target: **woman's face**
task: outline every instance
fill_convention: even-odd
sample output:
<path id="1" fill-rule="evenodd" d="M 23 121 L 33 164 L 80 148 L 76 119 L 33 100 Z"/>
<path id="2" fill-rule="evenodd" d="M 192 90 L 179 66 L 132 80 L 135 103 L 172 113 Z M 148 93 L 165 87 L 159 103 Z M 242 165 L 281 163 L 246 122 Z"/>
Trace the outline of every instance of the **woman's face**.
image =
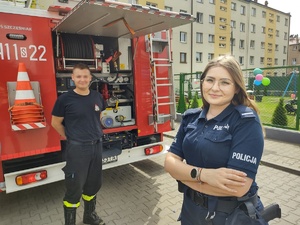
<path id="1" fill-rule="evenodd" d="M 222 67 L 211 67 L 213 68 L 209 69 L 207 73 L 205 79 L 204 77 L 202 85 L 203 97 L 210 105 L 210 107 L 216 106 L 218 107 L 225 108 L 230 104 L 233 97 L 236 92 L 236 87 L 234 82 L 231 76 L 228 72 L 227 70 Z"/>

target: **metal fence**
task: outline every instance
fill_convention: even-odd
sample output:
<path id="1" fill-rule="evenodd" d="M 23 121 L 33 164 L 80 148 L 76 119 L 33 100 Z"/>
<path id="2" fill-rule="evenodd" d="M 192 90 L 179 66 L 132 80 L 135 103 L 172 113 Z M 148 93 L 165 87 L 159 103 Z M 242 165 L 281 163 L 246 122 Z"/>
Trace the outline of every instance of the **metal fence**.
<path id="1" fill-rule="evenodd" d="M 261 120 L 264 125 L 289 129 L 299 130 L 300 110 L 300 74 L 299 76 L 300 66 L 287 66 L 283 67 L 254 68 L 243 70 L 244 77 L 249 97 L 255 101 L 260 111 L 260 116 Z M 194 99 L 194 95 L 198 93 L 199 106 L 202 106 L 202 102 L 200 94 L 200 79 L 202 72 L 198 72 L 196 73 L 187 73 L 175 74 L 174 78 L 175 84 L 175 94 L 178 101 L 177 106 L 177 112 L 182 113 L 193 105 L 191 103 Z"/>

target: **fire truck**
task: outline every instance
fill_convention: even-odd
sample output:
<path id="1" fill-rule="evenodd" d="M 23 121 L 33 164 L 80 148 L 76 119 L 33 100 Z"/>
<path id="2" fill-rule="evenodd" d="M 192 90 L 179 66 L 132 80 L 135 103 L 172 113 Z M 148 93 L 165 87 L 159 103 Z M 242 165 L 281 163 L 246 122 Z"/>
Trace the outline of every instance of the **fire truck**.
<path id="1" fill-rule="evenodd" d="M 61 169 L 65 165 L 64 154 L 66 143 L 51 126 L 51 112 L 57 97 L 75 88 L 71 76 L 73 66 L 78 63 L 88 64 L 93 77 L 90 88 L 101 92 L 108 106 L 101 114 L 101 124 L 104 132 L 103 141 L 103 169 L 110 168 L 150 158 L 166 152 L 167 148 L 163 141 L 163 133 L 174 128 L 175 113 L 175 98 L 173 88 L 172 55 L 171 46 L 172 28 L 194 22 L 195 18 L 189 14 L 173 12 L 151 7 L 105 0 L 83 0 L 79 2 L 67 1 L 59 1 L 51 5 L 45 10 L 20 7 L 2 2 L 0 6 L 0 90 L 1 94 L 0 115 L 1 120 L 0 139 L 0 190 L 9 193 L 51 183 L 64 179 L 64 175 Z M 34 102 L 26 103 L 26 93 L 32 93 Z M 29 90 L 20 90 L 20 83 L 29 83 Z"/>

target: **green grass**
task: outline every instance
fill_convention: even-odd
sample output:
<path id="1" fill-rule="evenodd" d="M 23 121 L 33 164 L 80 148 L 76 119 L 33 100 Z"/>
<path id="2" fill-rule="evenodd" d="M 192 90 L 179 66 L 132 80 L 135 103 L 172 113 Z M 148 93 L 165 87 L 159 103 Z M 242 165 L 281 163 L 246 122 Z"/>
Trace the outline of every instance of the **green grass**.
<path id="1" fill-rule="evenodd" d="M 272 126 L 271 122 L 273 114 L 279 102 L 279 98 L 280 100 L 281 96 L 263 96 L 262 101 L 260 102 L 256 102 L 257 105 L 260 111 L 260 118 L 263 124 L 266 125 Z M 296 127 L 296 116 L 294 115 L 287 114 L 288 122 L 287 128 L 295 129 Z M 284 99 L 284 104 L 289 100 L 291 99 L 287 97 L 285 98 Z M 202 99 L 199 99 L 198 102 L 199 102 L 199 106 L 202 106 Z M 187 105 L 186 105 L 187 107 L 189 106 Z"/>
<path id="2" fill-rule="evenodd" d="M 276 96 L 263 96 L 262 102 L 256 102 L 260 111 L 260 118 L 263 124 L 265 124 L 270 125 L 273 114 L 279 102 L 279 99 L 282 97 Z M 296 127 L 296 116 L 294 115 L 287 114 L 288 122 L 288 123 L 287 127 L 295 129 Z M 289 100 L 291 99 L 287 97 L 285 98 L 284 99 L 284 104 Z"/>

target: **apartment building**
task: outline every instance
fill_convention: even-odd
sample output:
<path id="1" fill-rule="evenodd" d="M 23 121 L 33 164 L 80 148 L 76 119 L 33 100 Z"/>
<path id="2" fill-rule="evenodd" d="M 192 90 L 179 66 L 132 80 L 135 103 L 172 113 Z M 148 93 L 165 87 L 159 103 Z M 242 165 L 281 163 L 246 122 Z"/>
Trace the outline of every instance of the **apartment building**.
<path id="1" fill-rule="evenodd" d="M 289 46 L 288 53 L 289 51 L 288 64 L 291 65 L 299 65 L 300 63 L 300 39 L 298 35 L 290 35 L 289 38 Z"/>
<path id="2" fill-rule="evenodd" d="M 187 73 L 191 72 L 202 71 L 207 63 L 213 58 L 225 54 L 231 54 L 235 56 L 243 68 L 258 68 L 277 66 L 283 66 L 288 65 L 288 55 L 290 20 L 290 14 L 282 12 L 280 10 L 269 7 L 267 1 L 263 4 L 258 3 L 257 0 L 148 0 L 122 0 L 125 2 L 152 6 L 174 11 L 190 13 L 196 17 L 196 22 L 192 24 L 179 27 L 173 30 L 173 46 L 177 46 L 173 50 L 174 72 L 177 73 L 183 72 Z"/>

